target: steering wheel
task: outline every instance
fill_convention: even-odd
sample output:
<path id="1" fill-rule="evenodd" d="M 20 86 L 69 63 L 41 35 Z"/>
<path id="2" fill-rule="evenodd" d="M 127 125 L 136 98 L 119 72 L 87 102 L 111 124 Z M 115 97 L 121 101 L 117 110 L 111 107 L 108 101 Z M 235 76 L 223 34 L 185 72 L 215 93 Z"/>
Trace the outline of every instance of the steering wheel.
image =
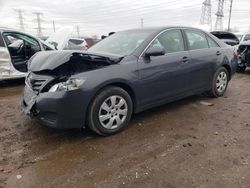
<path id="1" fill-rule="evenodd" d="M 18 53 L 19 55 L 22 50 L 24 46 L 25 41 L 18 47 L 17 51 L 17 55 Z"/>

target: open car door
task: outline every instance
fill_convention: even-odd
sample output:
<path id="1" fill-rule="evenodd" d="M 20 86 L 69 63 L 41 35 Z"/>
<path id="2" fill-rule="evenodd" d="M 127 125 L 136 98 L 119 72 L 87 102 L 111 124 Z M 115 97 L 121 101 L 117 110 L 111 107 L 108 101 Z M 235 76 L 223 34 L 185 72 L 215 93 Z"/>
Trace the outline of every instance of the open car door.
<path id="1" fill-rule="evenodd" d="M 5 32 L 2 34 L 6 44 L 7 49 L 8 48 L 11 60 L 12 63 L 15 69 L 21 72 L 27 72 L 27 62 L 30 58 L 32 56 L 37 52 L 42 50 L 40 44 L 37 39 L 25 34 L 16 32 Z"/>

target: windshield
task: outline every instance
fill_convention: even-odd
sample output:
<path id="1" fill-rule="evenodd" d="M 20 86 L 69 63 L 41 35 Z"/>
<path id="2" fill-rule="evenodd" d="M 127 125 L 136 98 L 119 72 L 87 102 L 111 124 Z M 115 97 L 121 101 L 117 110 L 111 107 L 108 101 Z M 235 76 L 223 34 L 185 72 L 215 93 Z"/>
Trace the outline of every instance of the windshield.
<path id="1" fill-rule="evenodd" d="M 242 41 L 249 41 L 250 39 L 250 34 L 246 34 L 244 37 L 244 40 Z"/>
<path id="2" fill-rule="evenodd" d="M 108 37 L 96 44 L 88 50 L 88 52 L 93 53 L 103 54 L 119 56 L 122 57 L 130 54 L 147 38 L 151 32 L 150 31 L 146 31 L 140 30 L 142 31 L 126 32 L 122 32 L 116 33 Z"/>

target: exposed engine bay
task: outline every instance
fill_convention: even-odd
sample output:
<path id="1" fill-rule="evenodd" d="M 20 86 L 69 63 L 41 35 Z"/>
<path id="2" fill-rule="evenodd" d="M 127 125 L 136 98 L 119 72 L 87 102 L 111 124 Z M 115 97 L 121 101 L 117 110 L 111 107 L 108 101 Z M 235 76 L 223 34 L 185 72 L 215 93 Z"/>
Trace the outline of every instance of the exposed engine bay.
<path id="1" fill-rule="evenodd" d="M 238 56 L 240 60 L 240 62 L 241 64 L 246 66 L 250 66 L 250 45 L 240 45 L 238 49 Z"/>

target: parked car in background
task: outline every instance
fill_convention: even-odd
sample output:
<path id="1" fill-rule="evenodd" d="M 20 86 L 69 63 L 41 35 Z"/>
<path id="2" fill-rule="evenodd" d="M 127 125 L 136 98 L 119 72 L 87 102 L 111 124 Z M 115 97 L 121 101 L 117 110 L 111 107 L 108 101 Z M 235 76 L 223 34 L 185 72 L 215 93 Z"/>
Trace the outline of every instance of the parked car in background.
<path id="1" fill-rule="evenodd" d="M 229 45 L 234 46 L 239 44 L 239 38 L 235 35 L 232 33 L 224 31 L 214 31 L 210 33 L 212 34 L 224 42 Z"/>
<path id="2" fill-rule="evenodd" d="M 46 43 L 54 46 L 54 49 L 59 50 L 82 50 L 84 51 L 88 49 L 89 47 L 89 46 L 85 39 L 83 38 L 72 37 L 74 32 L 74 28 L 72 27 L 64 27 L 56 31 L 55 33 L 54 33 L 45 41 Z"/>
<path id="3" fill-rule="evenodd" d="M 240 41 L 240 43 L 247 41 L 250 41 L 250 33 L 244 33 L 241 38 Z"/>
<path id="4" fill-rule="evenodd" d="M 89 46 L 86 41 L 85 39 L 77 38 L 70 38 L 68 41 L 68 42 L 64 48 L 62 49 L 65 50 L 82 50 L 84 51 L 88 49 L 89 47 Z"/>
<path id="5" fill-rule="evenodd" d="M 249 67 L 250 67 L 250 33 L 245 33 L 242 37 L 242 38 L 239 45 L 237 49 L 238 63 L 237 72 L 243 73 L 244 71 L 245 73 L 246 68 Z"/>
<path id="6" fill-rule="evenodd" d="M 31 56 L 33 56 L 36 52 L 41 51 L 53 50 L 53 47 L 45 43 L 41 40 L 28 34 L 5 28 L 0 28 L 0 81 L 3 80 L 19 78 L 25 77 L 27 70 L 27 63 Z"/>
<path id="7" fill-rule="evenodd" d="M 210 34 L 198 29 L 185 27 L 165 27 L 163 28 L 141 29 L 118 32 L 97 43 L 86 52 L 58 51 L 46 52 L 40 52 L 35 55 L 29 65 L 29 74 L 27 78 L 22 100 L 22 109 L 25 113 L 39 120 L 44 124 L 56 128 L 79 128 L 87 126 L 98 134 L 106 136 L 120 132 L 128 126 L 132 114 L 192 95 L 208 92 L 213 97 L 223 96 L 230 80 L 236 69 L 237 63 L 233 53 L 234 49 Z"/>
<path id="8" fill-rule="evenodd" d="M 87 43 L 89 48 L 95 44 L 96 43 L 94 39 L 89 37 L 84 37 L 84 38 Z"/>

